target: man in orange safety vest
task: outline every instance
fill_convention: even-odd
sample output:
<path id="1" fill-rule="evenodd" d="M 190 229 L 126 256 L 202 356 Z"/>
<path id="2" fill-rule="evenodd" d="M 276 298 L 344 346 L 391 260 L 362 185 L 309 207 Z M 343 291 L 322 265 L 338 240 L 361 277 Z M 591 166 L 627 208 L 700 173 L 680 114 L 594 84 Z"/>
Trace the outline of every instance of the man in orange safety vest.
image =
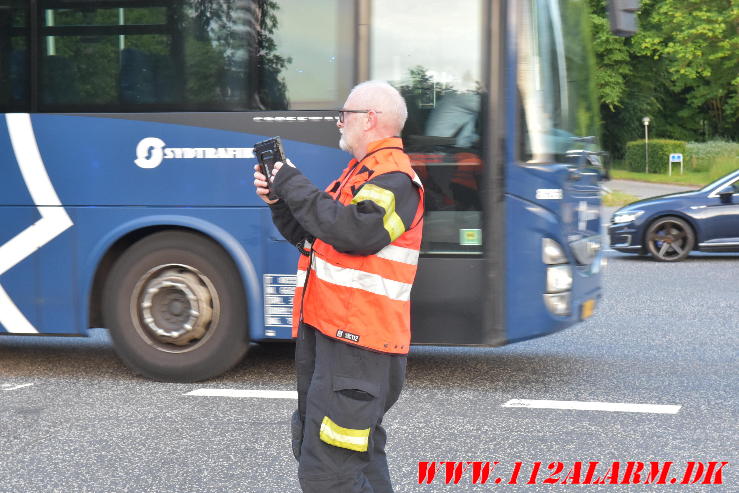
<path id="1" fill-rule="evenodd" d="M 384 81 L 369 81 L 354 87 L 339 114 L 340 147 L 354 156 L 342 174 L 323 191 L 314 186 L 291 162 L 276 164 L 269 181 L 255 166 L 254 181 L 259 196 L 270 205 L 274 223 L 286 239 L 301 250 L 293 310 L 293 337 L 297 337 L 296 356 L 298 407 L 292 418 L 293 451 L 298 461 L 298 477 L 304 492 L 392 492 L 385 451 L 386 433 L 382 425 L 383 416 L 398 399 L 405 378 L 406 358 L 410 343 L 410 294 L 416 273 L 423 226 L 424 199 L 423 186 L 411 166 L 399 136 L 408 116 L 405 102 L 397 90 Z M 273 201 L 266 198 L 270 187 L 279 198 Z"/>

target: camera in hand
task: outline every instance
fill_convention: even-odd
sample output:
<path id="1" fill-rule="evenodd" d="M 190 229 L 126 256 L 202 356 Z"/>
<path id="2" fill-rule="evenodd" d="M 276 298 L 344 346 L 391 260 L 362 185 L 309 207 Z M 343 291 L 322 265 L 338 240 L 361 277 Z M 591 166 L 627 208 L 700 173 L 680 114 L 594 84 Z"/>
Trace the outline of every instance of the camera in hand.
<path id="1" fill-rule="evenodd" d="M 270 192 L 267 197 L 272 201 L 278 198 L 271 189 L 270 179 L 275 162 L 286 162 L 286 160 L 280 138 L 281 137 L 277 136 L 255 144 L 253 148 L 254 153 L 259 163 L 261 171 L 267 178 L 268 188 L 270 188 Z"/>

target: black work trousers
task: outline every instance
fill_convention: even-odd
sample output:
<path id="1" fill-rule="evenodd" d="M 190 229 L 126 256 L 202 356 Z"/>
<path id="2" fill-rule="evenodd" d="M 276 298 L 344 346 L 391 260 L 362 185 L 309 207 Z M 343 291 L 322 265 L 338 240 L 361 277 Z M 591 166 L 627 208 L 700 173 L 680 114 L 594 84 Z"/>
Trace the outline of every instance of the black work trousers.
<path id="1" fill-rule="evenodd" d="M 386 433 L 382 425 L 383 416 L 399 398 L 405 377 L 407 356 L 376 353 L 325 336 L 309 325 L 300 324 L 295 356 L 298 394 L 298 410 L 293 414 L 292 429 L 293 452 L 298 462 L 298 477 L 304 493 L 385 493 L 393 491 L 385 453 Z"/>

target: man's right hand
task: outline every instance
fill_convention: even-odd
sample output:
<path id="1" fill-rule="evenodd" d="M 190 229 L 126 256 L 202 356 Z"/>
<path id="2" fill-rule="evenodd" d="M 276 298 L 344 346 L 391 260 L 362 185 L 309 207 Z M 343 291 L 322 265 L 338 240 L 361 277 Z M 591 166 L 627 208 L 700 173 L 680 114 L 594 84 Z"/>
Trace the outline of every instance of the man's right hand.
<path id="1" fill-rule="evenodd" d="M 260 168 L 257 163 L 254 167 L 254 184 L 256 188 L 256 194 L 267 204 L 271 205 L 279 201 L 279 199 L 271 200 L 267 197 L 269 193 L 267 179 L 262 173 Z"/>

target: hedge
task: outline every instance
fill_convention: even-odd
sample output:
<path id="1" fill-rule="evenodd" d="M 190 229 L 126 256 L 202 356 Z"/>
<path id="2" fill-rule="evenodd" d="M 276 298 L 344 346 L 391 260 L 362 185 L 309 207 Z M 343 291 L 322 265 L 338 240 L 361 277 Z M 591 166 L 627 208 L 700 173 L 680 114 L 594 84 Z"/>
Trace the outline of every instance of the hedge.
<path id="1" fill-rule="evenodd" d="M 686 163 L 686 143 L 682 141 L 663 139 L 654 139 L 648 141 L 649 160 L 649 173 L 667 173 L 668 171 L 670 154 L 677 153 L 683 154 L 684 166 Z M 637 172 L 645 172 L 646 167 L 645 144 L 644 140 L 628 142 L 626 146 L 625 162 L 629 170 Z M 673 165 L 673 173 L 675 168 Z"/>

